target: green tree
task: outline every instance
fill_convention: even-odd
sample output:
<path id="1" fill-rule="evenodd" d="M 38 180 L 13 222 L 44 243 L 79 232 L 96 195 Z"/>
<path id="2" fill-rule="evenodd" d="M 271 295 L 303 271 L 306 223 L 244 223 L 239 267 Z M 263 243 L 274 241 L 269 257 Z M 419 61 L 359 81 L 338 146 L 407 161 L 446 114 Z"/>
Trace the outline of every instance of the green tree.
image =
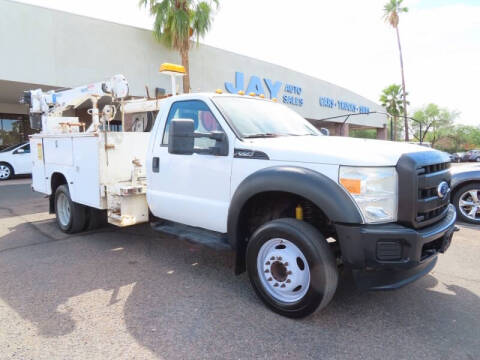
<path id="1" fill-rule="evenodd" d="M 404 113 L 404 109 L 405 103 L 408 104 L 408 102 L 402 97 L 408 95 L 407 93 L 402 93 L 401 86 L 396 84 L 392 84 L 383 90 L 379 100 L 384 108 L 385 108 L 388 114 L 392 116 L 393 120 L 393 124 L 392 129 L 393 135 L 392 137 L 396 142 L 397 138 L 397 134 L 403 130 L 403 126 L 399 126 L 397 121 L 400 116 Z"/>
<path id="2" fill-rule="evenodd" d="M 376 139 L 377 137 L 377 130 L 375 129 L 351 129 L 349 135 L 350 137 L 359 138 L 363 138 Z"/>
<path id="3" fill-rule="evenodd" d="M 406 98 L 407 92 L 406 92 L 402 51 L 400 38 L 398 26 L 399 22 L 399 14 L 408 12 L 408 7 L 402 7 L 403 0 L 391 0 L 384 5 L 384 20 L 390 24 L 394 28 L 396 32 L 400 58 L 400 62 L 402 82 L 403 96 L 404 119 L 405 137 L 405 141 L 409 141 L 408 123 L 407 116 L 407 105 Z"/>
<path id="4" fill-rule="evenodd" d="M 446 151 L 451 152 L 455 152 L 464 151 L 476 148 L 480 148 L 480 127 L 459 124 L 447 128 L 441 133 L 437 142 L 437 148 Z M 446 139 L 450 141 L 445 143 L 441 139 Z"/>
<path id="5" fill-rule="evenodd" d="M 183 78 L 183 89 L 186 94 L 190 91 L 189 62 L 189 52 L 192 38 L 196 38 L 196 42 L 207 33 L 210 28 L 213 17 L 213 4 L 218 8 L 219 3 L 218 0 L 201 1 L 189 0 L 140 0 L 139 6 L 148 8 L 150 14 L 155 17 L 153 33 L 157 41 L 164 43 L 168 47 L 176 50 L 180 53 L 182 64 L 185 68 L 186 74 Z"/>
<path id="6" fill-rule="evenodd" d="M 453 121 L 458 117 L 459 113 L 455 111 L 451 111 L 445 108 L 441 108 L 437 105 L 431 103 L 416 111 L 415 112 L 413 117 L 416 121 L 412 122 L 413 133 L 415 138 L 421 142 L 427 141 L 431 143 L 432 147 L 435 147 L 436 142 L 441 138 L 447 137 L 451 132 L 451 128 L 453 125 Z"/>

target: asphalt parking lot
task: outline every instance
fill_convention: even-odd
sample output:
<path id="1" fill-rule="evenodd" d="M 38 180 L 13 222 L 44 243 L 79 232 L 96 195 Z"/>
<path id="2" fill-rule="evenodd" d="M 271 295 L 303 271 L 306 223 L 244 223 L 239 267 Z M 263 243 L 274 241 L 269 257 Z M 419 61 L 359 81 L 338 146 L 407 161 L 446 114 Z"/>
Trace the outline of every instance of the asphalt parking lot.
<path id="1" fill-rule="evenodd" d="M 30 190 L 29 178 L 0 183 L 0 359 L 195 359 L 218 358 L 251 359 L 255 358 L 340 359 L 480 359 L 480 229 L 462 224 L 447 254 L 441 257 L 433 272 L 415 283 L 394 292 L 360 292 L 354 288 L 349 275 L 345 275 L 334 299 L 327 309 L 303 320 L 293 320 L 281 317 L 267 310 L 254 293 L 245 274 L 235 277 L 232 270 L 233 254 L 227 251 L 216 251 L 153 232 L 148 225 L 122 229 L 110 227 L 73 236 L 65 235 L 57 229 L 45 199 Z"/>

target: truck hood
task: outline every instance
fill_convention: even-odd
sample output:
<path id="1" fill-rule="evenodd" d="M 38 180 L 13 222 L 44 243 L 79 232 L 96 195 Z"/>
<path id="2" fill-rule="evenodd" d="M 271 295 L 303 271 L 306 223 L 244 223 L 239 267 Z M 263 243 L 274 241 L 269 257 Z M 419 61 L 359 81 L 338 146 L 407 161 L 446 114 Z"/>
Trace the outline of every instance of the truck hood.
<path id="1" fill-rule="evenodd" d="M 387 141 L 333 136 L 288 136 L 284 137 L 249 139 L 244 139 L 237 147 L 265 152 L 271 160 L 294 162 L 319 163 L 327 164 L 361 166 L 394 166 L 403 153 L 437 151 L 430 148 L 421 146 L 403 143 Z"/>

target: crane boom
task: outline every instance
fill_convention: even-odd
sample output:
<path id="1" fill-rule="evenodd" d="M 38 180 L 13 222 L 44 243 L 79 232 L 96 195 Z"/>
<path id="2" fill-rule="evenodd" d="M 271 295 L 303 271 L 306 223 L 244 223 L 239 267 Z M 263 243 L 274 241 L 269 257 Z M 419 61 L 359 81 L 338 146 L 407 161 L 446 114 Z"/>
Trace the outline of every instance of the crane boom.
<path id="1" fill-rule="evenodd" d="M 118 74 L 107 80 L 89 84 L 65 90 L 43 92 L 41 89 L 30 90 L 24 92 L 23 102 L 29 105 L 30 109 L 30 117 L 31 127 L 35 129 L 45 129 L 48 116 L 61 116 L 62 112 L 69 108 L 75 108 L 90 98 L 98 98 L 104 96 L 110 96 L 114 99 L 122 99 L 128 96 L 129 88 L 126 78 L 122 74 Z"/>

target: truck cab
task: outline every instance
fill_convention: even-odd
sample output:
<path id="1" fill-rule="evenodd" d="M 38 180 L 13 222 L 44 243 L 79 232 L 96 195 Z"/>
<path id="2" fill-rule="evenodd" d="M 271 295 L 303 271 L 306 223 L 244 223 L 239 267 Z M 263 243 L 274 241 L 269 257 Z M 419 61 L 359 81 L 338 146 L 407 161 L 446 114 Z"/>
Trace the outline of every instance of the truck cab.
<path id="1" fill-rule="evenodd" d="M 366 289 L 392 289 L 400 287 L 428 273 L 435 265 L 438 253 L 444 252 L 450 243 L 456 217 L 454 209 L 449 203 L 449 158 L 442 153 L 425 147 L 382 141 L 324 136 L 312 125 L 286 106 L 257 97 L 213 94 L 193 94 L 171 98 L 158 116 L 151 138 L 146 159 L 148 183 L 147 198 L 152 213 L 159 218 L 228 235 L 228 241 L 236 252 L 236 272 L 240 273 L 247 269 L 258 294 L 272 309 L 288 316 L 303 316 L 312 309 L 309 299 L 318 305 L 328 302 L 334 294 L 338 279 L 337 263 L 352 269 L 358 285 Z M 322 253 L 326 253 L 313 260 L 312 255 Z M 311 282 L 315 279 L 319 281 L 312 289 Z M 312 236 L 311 241 L 297 239 Z"/>
<path id="2" fill-rule="evenodd" d="M 290 317 L 302 317 L 326 306 L 334 296 L 341 271 L 351 271 L 358 286 L 363 289 L 376 290 L 396 289 L 417 279 L 433 269 L 439 255 L 449 247 L 455 227 L 456 213 L 450 203 L 450 161 L 448 155 L 429 148 L 394 142 L 325 136 L 306 120 L 285 105 L 256 96 L 209 93 L 195 93 L 167 97 L 153 101 L 122 103 L 121 109 L 155 107 L 159 114 L 150 133 L 108 132 L 107 120 L 98 123 L 98 110 L 92 110 L 98 124 L 88 125 L 89 131 L 65 131 L 64 126 L 53 135 L 46 132 L 31 137 L 34 163 L 33 179 L 34 189 L 49 195 L 51 211 L 56 213 L 58 226 L 68 234 L 95 227 L 95 221 L 104 216 L 114 225 L 126 226 L 149 221 L 154 229 L 213 246 L 232 249 L 235 253 L 235 274 L 247 271 L 253 287 L 264 303 L 275 312 Z M 114 112 L 103 110 L 102 118 Z"/>

